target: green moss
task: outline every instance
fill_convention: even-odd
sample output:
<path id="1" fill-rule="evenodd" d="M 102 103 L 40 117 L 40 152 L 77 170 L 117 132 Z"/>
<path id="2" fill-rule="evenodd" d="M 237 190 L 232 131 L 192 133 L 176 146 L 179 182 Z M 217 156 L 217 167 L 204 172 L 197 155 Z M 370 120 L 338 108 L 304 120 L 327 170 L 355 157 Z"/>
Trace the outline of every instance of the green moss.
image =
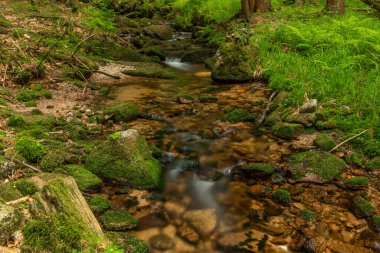
<path id="1" fill-rule="evenodd" d="M 53 96 L 51 92 L 47 90 L 42 90 L 41 93 L 42 96 L 47 99 L 52 99 Z"/>
<path id="2" fill-rule="evenodd" d="M 17 181 L 16 180 L 15 185 L 17 189 L 23 196 L 30 195 L 30 196 L 37 192 L 38 190 L 38 189 L 35 183 L 30 181 L 31 180 L 25 179 L 21 179 Z"/>
<path id="3" fill-rule="evenodd" d="M 22 231 L 24 238 L 23 247 L 27 252 L 31 251 L 46 252 L 44 251 L 54 252 L 71 253 L 75 249 L 81 250 L 81 230 L 75 220 L 63 214 L 56 214 L 52 214 L 41 218 L 37 220 L 31 220 Z"/>
<path id="4" fill-rule="evenodd" d="M 364 152 L 367 156 L 372 157 L 380 156 L 380 141 L 376 140 L 370 140 L 365 143 Z"/>
<path id="5" fill-rule="evenodd" d="M 133 235 L 128 233 L 122 232 L 109 232 L 108 231 L 107 236 L 110 240 L 111 241 L 120 248 L 124 250 L 123 252 L 134 253 L 149 253 L 149 247 L 146 242 L 137 238 Z"/>
<path id="6" fill-rule="evenodd" d="M 172 79 L 176 77 L 175 73 L 170 71 L 169 69 L 159 64 L 155 63 L 143 63 L 134 62 L 130 63 L 126 63 L 134 67 L 134 69 L 121 71 L 123 74 L 140 77 L 155 78 L 168 79 Z"/>
<path id="7" fill-rule="evenodd" d="M 94 191 L 98 190 L 101 186 L 102 184 L 102 180 L 100 179 L 95 175 L 81 166 L 77 165 L 67 165 L 62 168 L 62 170 L 57 170 L 68 174 L 74 178 L 77 184 L 79 189 L 82 191 Z"/>
<path id="8" fill-rule="evenodd" d="M 275 172 L 276 170 L 276 166 L 272 164 L 258 163 L 254 164 L 251 164 L 245 165 L 241 167 L 241 170 L 246 171 L 267 175 L 269 175 Z"/>
<path id="9" fill-rule="evenodd" d="M 358 196 L 354 199 L 353 204 L 353 210 L 356 215 L 361 218 L 364 217 L 368 217 L 373 216 L 376 212 L 376 210 L 371 203 L 362 197 L 360 196 Z"/>
<path id="10" fill-rule="evenodd" d="M 360 167 L 364 166 L 366 162 L 366 158 L 361 154 L 359 153 L 355 153 L 355 152 L 349 155 L 346 155 L 344 158 L 347 163 L 352 165 Z"/>
<path id="11" fill-rule="evenodd" d="M 39 142 L 32 139 L 24 138 L 20 138 L 20 139 L 16 141 L 15 148 L 16 152 L 26 159 L 26 160 L 30 162 L 37 163 L 41 160 L 46 153 L 46 148 L 41 144 Z"/>
<path id="12" fill-rule="evenodd" d="M 123 202 L 123 204 L 126 208 L 130 208 L 138 205 L 138 200 L 136 196 L 132 197 L 130 197 Z"/>
<path id="13" fill-rule="evenodd" d="M 275 136 L 288 140 L 293 139 L 304 131 L 304 127 L 303 126 L 299 124 L 287 123 L 280 123 L 280 124 L 273 126 L 272 129 Z"/>
<path id="14" fill-rule="evenodd" d="M 25 120 L 23 116 L 21 115 L 13 115 L 7 120 L 6 124 L 9 126 L 14 127 L 20 127 L 24 125 L 25 124 Z"/>
<path id="15" fill-rule="evenodd" d="M 50 152 L 43 157 L 40 163 L 40 166 L 43 171 L 47 172 L 51 172 L 55 169 L 63 165 L 64 163 L 64 157 L 61 155 L 54 152 Z"/>
<path id="16" fill-rule="evenodd" d="M 100 213 L 99 214 L 103 213 L 111 207 L 111 202 L 106 198 L 100 195 L 94 195 L 89 202 L 89 205 L 92 210 L 96 213 Z"/>
<path id="17" fill-rule="evenodd" d="M 331 181 L 342 172 L 345 168 L 345 163 L 341 159 L 334 155 L 321 151 L 309 151 L 307 152 L 302 152 L 289 157 L 289 169 L 292 173 L 295 178 L 299 179 L 306 175 L 307 173 L 311 173 L 319 176 L 322 181 Z"/>
<path id="18" fill-rule="evenodd" d="M 316 214 L 312 211 L 307 209 L 302 209 L 304 210 L 301 210 L 299 214 L 300 214 L 300 216 L 306 220 L 312 220 L 316 218 Z"/>
<path id="19" fill-rule="evenodd" d="M 347 179 L 343 180 L 345 181 L 343 182 L 349 186 L 358 187 L 364 187 L 368 185 L 369 183 L 369 179 L 367 177 L 361 176 L 357 176 Z"/>
<path id="20" fill-rule="evenodd" d="M 216 102 L 218 100 L 217 97 L 210 95 L 204 95 L 200 97 L 199 96 L 199 100 L 201 103 Z"/>
<path id="21" fill-rule="evenodd" d="M 374 227 L 377 231 L 380 231 L 380 216 L 373 216 L 372 219 L 372 223 Z"/>
<path id="22" fill-rule="evenodd" d="M 34 115 L 42 115 L 43 113 L 41 110 L 37 109 L 32 109 L 31 114 Z"/>
<path id="23" fill-rule="evenodd" d="M 6 202 L 18 199 L 22 197 L 21 193 L 18 191 L 14 184 L 13 184 L 9 182 L 7 183 L 1 183 L 0 186 L 0 200 Z"/>
<path id="24" fill-rule="evenodd" d="M 22 137 L 30 137 L 38 139 L 42 139 L 48 136 L 47 135 L 43 130 L 36 128 L 38 129 L 32 129 L 23 131 L 19 133 L 19 136 Z"/>
<path id="25" fill-rule="evenodd" d="M 27 101 L 29 102 L 25 102 L 25 106 L 28 107 L 36 107 L 37 106 L 37 102 L 35 101 Z"/>
<path id="26" fill-rule="evenodd" d="M 21 89 L 18 93 L 16 97 L 17 100 L 21 102 L 26 102 L 33 101 L 41 96 L 39 91 L 28 89 Z"/>
<path id="27" fill-rule="evenodd" d="M 126 230 L 131 229 L 137 226 L 138 222 L 139 221 L 127 212 L 128 211 L 122 210 L 109 210 L 99 217 L 101 222 L 107 230 L 112 231 L 122 231 Z"/>
<path id="28" fill-rule="evenodd" d="M 376 158 L 371 159 L 365 167 L 368 170 L 376 170 L 380 169 L 380 156 L 378 157 L 374 157 Z"/>
<path id="29" fill-rule="evenodd" d="M 316 129 L 320 130 L 320 131 L 324 130 L 328 130 L 337 128 L 337 123 L 334 119 L 330 119 L 326 121 L 317 121 L 315 124 Z"/>
<path id="30" fill-rule="evenodd" d="M 180 93 L 178 96 L 178 98 L 183 98 L 189 100 L 194 100 L 194 98 L 190 95 L 186 93 Z"/>
<path id="31" fill-rule="evenodd" d="M 126 103 L 122 104 L 107 108 L 105 111 L 106 114 L 110 115 L 114 115 L 114 117 L 115 121 L 119 122 L 122 121 L 127 122 L 136 119 L 138 116 L 139 118 L 139 113 L 137 107 L 134 103 Z"/>
<path id="32" fill-rule="evenodd" d="M 247 111 L 243 109 L 234 109 L 226 114 L 220 119 L 223 121 L 233 122 L 246 121 L 254 121 L 255 119 L 255 118 L 252 114 Z"/>
<path id="33" fill-rule="evenodd" d="M 291 198 L 291 194 L 287 191 L 283 189 L 280 189 L 273 192 L 272 191 L 271 197 L 275 202 L 283 204 L 290 202 Z"/>
<path id="34" fill-rule="evenodd" d="M 325 151 L 329 151 L 335 147 L 336 146 L 336 142 L 328 135 L 323 134 L 319 134 L 313 141 L 314 145 L 315 145 Z"/>

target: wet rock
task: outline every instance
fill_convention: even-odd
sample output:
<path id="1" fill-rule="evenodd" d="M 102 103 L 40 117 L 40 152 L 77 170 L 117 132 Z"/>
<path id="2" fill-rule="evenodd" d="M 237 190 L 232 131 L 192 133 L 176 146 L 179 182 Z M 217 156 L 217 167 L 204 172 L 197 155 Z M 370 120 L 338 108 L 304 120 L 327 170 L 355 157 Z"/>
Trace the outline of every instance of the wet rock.
<path id="1" fill-rule="evenodd" d="M 274 135 L 278 137 L 283 139 L 290 140 L 296 137 L 302 133 L 304 129 L 304 127 L 300 124 L 286 123 L 282 123 L 272 127 L 272 128 Z"/>
<path id="2" fill-rule="evenodd" d="M 244 82 L 248 81 L 253 80 L 254 76 L 254 72 L 256 63 L 256 51 L 254 47 L 250 46 L 244 46 L 237 44 L 231 43 L 227 43 L 219 48 L 218 52 L 216 54 L 216 61 L 212 68 L 212 77 L 214 81 L 223 83 L 228 82 Z"/>
<path id="3" fill-rule="evenodd" d="M 200 241 L 200 237 L 196 231 L 192 228 L 188 226 L 185 223 L 178 228 L 178 235 L 180 236 L 189 242 L 192 243 L 196 244 L 197 243 Z"/>
<path id="4" fill-rule="evenodd" d="M 307 181 L 316 181 L 327 182 L 333 180 L 337 176 L 344 170 L 346 166 L 343 160 L 334 155 L 330 154 L 326 152 L 318 151 L 309 151 L 307 152 L 303 152 L 289 157 L 289 166 L 288 170 L 292 173 L 295 178 L 299 180 L 306 176 Z M 317 176 L 310 175 L 312 174 Z"/>
<path id="5" fill-rule="evenodd" d="M 326 252 L 327 248 L 326 241 L 321 238 L 317 237 L 315 238 L 311 238 L 307 240 L 303 247 L 304 250 L 308 253 L 321 253 Z"/>
<path id="6" fill-rule="evenodd" d="M 332 252 L 341 253 L 359 253 L 357 252 L 364 253 L 368 253 L 373 252 L 372 250 L 362 247 L 355 245 L 350 244 L 335 240 L 331 239 L 330 239 L 326 241 L 327 248 L 328 247 Z M 372 246 L 374 246 L 373 243 L 377 241 L 377 243 L 379 243 L 378 239 L 376 239 L 370 243 L 372 243 Z M 379 245 L 376 246 L 379 247 Z"/>
<path id="7" fill-rule="evenodd" d="M 317 99 L 313 99 L 309 101 L 304 103 L 300 108 L 299 111 L 301 113 L 312 113 L 316 111 L 317 109 L 318 104 Z"/>
<path id="8" fill-rule="evenodd" d="M 284 209 L 284 208 L 272 202 L 268 202 L 265 206 L 264 212 L 269 215 L 272 216 L 276 216 L 281 215 Z"/>
<path id="9" fill-rule="evenodd" d="M 276 170 L 277 169 L 275 165 L 274 164 L 256 163 L 254 164 L 249 164 L 241 166 L 240 169 L 242 171 L 246 174 L 256 176 L 265 176 L 273 174 Z"/>
<path id="10" fill-rule="evenodd" d="M 174 202 L 166 202 L 163 207 L 165 211 L 169 216 L 169 217 L 173 220 L 179 219 L 185 211 L 185 207 L 182 205 L 178 203 Z"/>
<path id="11" fill-rule="evenodd" d="M 175 241 L 169 236 L 165 234 L 159 234 L 154 236 L 149 239 L 149 244 L 152 248 L 164 251 L 167 250 L 172 249 L 175 245 Z"/>
<path id="12" fill-rule="evenodd" d="M 205 238 L 209 236 L 215 231 L 218 221 L 216 213 L 217 212 L 213 209 L 203 209 L 199 210 L 191 210 L 184 213 L 183 218 L 186 223 L 192 228 L 203 238 Z"/>
<path id="13" fill-rule="evenodd" d="M 13 207 L 0 203 L 0 245 L 2 245 L 6 244 L 8 240 L 12 235 L 13 233 L 19 229 L 18 226 L 21 222 L 21 218 L 20 214 L 18 214 L 17 210 Z"/>
<path id="14" fill-rule="evenodd" d="M 172 38 L 173 36 L 173 29 L 170 27 L 166 25 L 151 25 L 145 28 L 144 27 L 144 31 L 147 35 L 163 40 L 167 40 Z"/>

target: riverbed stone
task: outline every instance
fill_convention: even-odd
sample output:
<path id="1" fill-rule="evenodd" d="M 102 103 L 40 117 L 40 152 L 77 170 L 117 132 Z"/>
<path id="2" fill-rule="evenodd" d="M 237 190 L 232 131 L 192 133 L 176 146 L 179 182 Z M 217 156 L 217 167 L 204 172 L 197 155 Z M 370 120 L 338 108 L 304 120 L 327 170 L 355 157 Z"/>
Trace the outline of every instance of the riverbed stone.
<path id="1" fill-rule="evenodd" d="M 86 169 L 106 180 L 124 184 L 139 188 L 153 188 L 159 185 L 161 178 L 161 169 L 160 164 L 157 160 L 153 158 L 148 144 L 137 130 L 129 129 L 118 134 L 114 140 L 108 140 L 104 141 L 92 149 L 85 165 Z"/>
<path id="2" fill-rule="evenodd" d="M 144 31 L 147 35 L 163 40 L 167 40 L 172 38 L 173 36 L 173 29 L 170 27 L 166 25 L 151 25 L 145 28 L 144 27 Z"/>
<path id="3" fill-rule="evenodd" d="M 212 68 L 212 76 L 213 80 L 220 83 L 233 82 L 246 82 L 254 79 L 254 73 L 256 62 L 256 49 L 250 45 L 244 46 L 238 44 L 232 43 L 227 43 L 220 47 L 216 54 L 216 59 L 215 63 Z"/>
<path id="4" fill-rule="evenodd" d="M 165 234 L 161 233 L 150 238 L 149 241 L 150 246 L 155 249 L 163 251 L 171 249 L 175 246 L 175 242 L 174 239 L 169 236 Z"/>
<path id="5" fill-rule="evenodd" d="M 346 166 L 343 160 L 336 156 L 323 151 L 310 151 L 306 152 L 302 152 L 289 157 L 289 170 L 293 175 L 295 179 L 301 179 L 309 174 L 317 176 L 321 182 L 327 182 L 332 180 L 340 174 L 344 170 Z"/>
<path id="6" fill-rule="evenodd" d="M 205 238 L 211 235 L 215 230 L 218 223 L 218 221 L 215 209 L 201 209 L 199 210 L 191 210 L 184 213 L 183 218 L 186 223 L 192 228 L 203 238 Z"/>
<path id="7" fill-rule="evenodd" d="M 139 221 L 126 211 L 124 210 L 109 210 L 104 213 L 104 214 L 100 216 L 100 220 L 103 225 L 107 230 L 112 231 L 123 231 L 135 228 Z"/>
<path id="8" fill-rule="evenodd" d="M 317 109 L 318 103 L 317 99 L 312 99 L 306 102 L 300 107 L 299 112 L 302 113 L 312 113 L 316 111 Z"/>
<path id="9" fill-rule="evenodd" d="M 21 220 L 21 216 L 14 207 L 1 203 L 0 204 L 0 246 L 6 244 L 8 239 L 11 237 L 14 232 L 18 230 L 18 225 L 20 224 Z"/>

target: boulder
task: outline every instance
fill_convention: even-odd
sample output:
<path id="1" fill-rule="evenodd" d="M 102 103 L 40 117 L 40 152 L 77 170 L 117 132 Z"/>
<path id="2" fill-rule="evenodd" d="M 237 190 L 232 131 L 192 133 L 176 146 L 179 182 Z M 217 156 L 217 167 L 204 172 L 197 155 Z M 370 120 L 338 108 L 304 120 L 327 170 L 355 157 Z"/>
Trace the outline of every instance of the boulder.
<path id="1" fill-rule="evenodd" d="M 294 114 L 288 117 L 287 120 L 288 122 L 293 123 L 301 124 L 306 127 L 311 127 L 315 124 L 316 120 L 316 115 L 312 113 L 296 113 L 298 114 Z"/>
<path id="2" fill-rule="evenodd" d="M 11 206 L 1 203 L 0 204 L 0 246 L 6 244 L 8 240 L 12 235 L 13 233 L 19 229 L 18 225 L 20 224 L 21 220 L 21 214 L 18 213 L 17 209 Z"/>
<path id="3" fill-rule="evenodd" d="M 161 178 L 161 170 L 160 163 L 152 157 L 151 151 L 147 143 L 137 130 L 130 129 L 125 131 L 121 132 L 114 136 L 115 138 L 103 142 L 96 146 L 90 153 L 85 164 L 85 168 L 104 179 L 107 180 L 139 188 L 153 188 L 159 185 Z"/>
<path id="4" fill-rule="evenodd" d="M 233 82 L 247 82 L 253 80 L 254 76 L 254 72 L 256 64 L 256 49 L 250 45 L 244 46 L 239 44 L 231 43 L 227 43 L 219 48 L 216 54 L 216 59 L 215 63 L 212 68 L 212 76 L 213 80 L 220 83 Z"/>
<path id="5" fill-rule="evenodd" d="M 144 27 L 144 32 L 149 36 L 155 38 L 157 38 L 163 40 L 167 40 L 172 38 L 173 36 L 173 29 L 170 27 L 166 25 L 151 25 L 145 28 Z"/>
<path id="6" fill-rule="evenodd" d="M 175 242 L 174 239 L 169 236 L 165 234 L 159 234 L 154 236 L 149 239 L 149 243 L 152 248 L 162 251 L 165 251 L 171 249 L 175 246 Z"/>
<path id="7" fill-rule="evenodd" d="M 282 123 L 275 125 L 272 127 L 273 133 L 276 136 L 283 139 L 290 140 L 296 137 L 303 132 L 304 128 L 301 124 L 287 123 Z"/>
<path id="8" fill-rule="evenodd" d="M 312 99 L 306 102 L 300 107 L 299 112 L 302 113 L 314 113 L 317 109 L 318 104 L 317 99 Z"/>
<path id="9" fill-rule="evenodd" d="M 130 229 L 132 229 L 136 227 L 139 221 L 126 211 L 124 210 L 109 210 L 102 215 L 101 214 L 100 219 L 105 228 L 110 231 L 124 231 Z"/>
<path id="10" fill-rule="evenodd" d="M 191 210 L 186 212 L 183 216 L 184 220 L 189 226 L 195 230 L 200 237 L 205 238 L 209 237 L 215 230 L 217 226 L 218 222 L 216 211 L 213 209 L 201 209 L 199 210 Z"/>

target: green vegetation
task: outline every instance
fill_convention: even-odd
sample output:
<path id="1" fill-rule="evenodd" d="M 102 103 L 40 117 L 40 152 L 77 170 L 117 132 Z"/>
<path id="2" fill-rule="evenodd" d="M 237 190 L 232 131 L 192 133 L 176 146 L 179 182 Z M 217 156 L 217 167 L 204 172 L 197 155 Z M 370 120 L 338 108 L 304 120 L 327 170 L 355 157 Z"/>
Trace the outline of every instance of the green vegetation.
<path id="1" fill-rule="evenodd" d="M 100 216 L 100 220 L 106 229 L 110 231 L 124 231 L 136 227 L 138 223 L 138 220 L 131 215 L 126 211 L 122 210 L 109 210 L 102 215 Z"/>
<path id="2" fill-rule="evenodd" d="M 125 232 L 108 232 L 107 235 L 110 240 L 116 245 L 120 248 L 123 249 L 123 252 L 138 253 L 149 253 L 149 247 L 146 242 L 137 238 L 133 235 Z"/>
<path id="3" fill-rule="evenodd" d="M 372 221 L 374 228 L 378 231 L 380 231 L 380 216 L 374 216 L 372 217 Z"/>
<path id="4" fill-rule="evenodd" d="M 15 148 L 16 152 L 26 159 L 26 160 L 34 163 L 38 163 L 45 155 L 47 151 L 45 147 L 37 141 L 32 139 L 24 138 L 20 138 L 22 139 L 17 140 L 15 146 Z"/>
<path id="5" fill-rule="evenodd" d="M 356 216 L 361 218 L 365 217 L 369 217 L 373 216 L 376 212 L 376 210 L 374 206 L 368 201 L 362 197 L 361 196 L 357 196 L 354 200 L 353 202 L 353 206 L 352 207 L 354 212 Z"/>
<path id="6" fill-rule="evenodd" d="M 116 122 L 121 122 L 119 121 L 127 122 L 136 119 L 140 115 L 138 111 L 137 106 L 133 103 L 123 103 L 125 104 L 121 104 L 107 108 L 104 112 L 109 115 L 114 115 L 114 118 Z"/>
<path id="7" fill-rule="evenodd" d="M 130 64 L 134 67 L 130 70 L 126 70 L 122 71 L 122 73 L 127 75 L 139 77 L 156 78 L 168 79 L 172 79 L 176 77 L 175 73 L 174 73 L 167 68 L 159 64 L 155 63 L 148 63 L 146 62 L 142 63 L 134 62 Z"/>
<path id="8" fill-rule="evenodd" d="M 324 134 L 320 134 L 315 138 L 313 142 L 314 144 L 315 145 L 325 151 L 329 151 L 334 148 L 337 144 L 336 143 L 333 139 L 333 138 L 328 135 Z"/>
<path id="9" fill-rule="evenodd" d="M 216 97 L 212 95 L 204 95 L 200 97 L 199 96 L 199 100 L 201 103 L 216 102 L 218 100 L 217 97 Z"/>
<path id="10" fill-rule="evenodd" d="M 189 100 L 194 100 L 194 98 L 190 95 L 186 93 L 180 93 L 178 96 L 178 98 L 181 98 Z"/>
<path id="11" fill-rule="evenodd" d="M 307 209 L 302 209 L 304 210 L 301 210 L 299 214 L 300 214 L 300 216 L 306 220 L 314 220 L 316 218 L 316 214 L 312 211 Z"/>
<path id="12" fill-rule="evenodd" d="M 108 210 L 111 206 L 111 202 L 106 198 L 100 195 L 94 195 L 89 202 L 89 204 L 91 208 L 94 212 L 99 214 L 103 213 Z"/>
<path id="13" fill-rule="evenodd" d="M 287 190 L 283 189 L 280 189 L 273 192 L 272 192 L 271 196 L 274 201 L 281 204 L 285 204 L 291 201 L 291 195 Z"/>
<path id="14" fill-rule="evenodd" d="M 235 109 L 222 116 L 221 120 L 224 121 L 230 122 L 249 121 L 254 121 L 255 119 L 254 115 L 253 115 L 244 109 Z"/>
<path id="15" fill-rule="evenodd" d="M 254 164 L 242 165 L 241 170 L 249 172 L 256 173 L 260 174 L 267 175 L 273 174 L 276 170 L 276 166 L 272 164 L 258 163 Z"/>
<path id="16" fill-rule="evenodd" d="M 101 186 L 103 182 L 95 175 L 81 166 L 77 165 L 67 165 L 62 168 L 63 169 L 55 170 L 57 171 L 65 173 L 73 177 L 75 180 L 80 190 L 85 192 L 98 190 Z"/>
<path id="17" fill-rule="evenodd" d="M 19 192 L 13 183 L 8 182 L 6 183 L 0 183 L 0 201 L 2 201 L 6 202 L 18 199 L 22 197 L 21 193 Z"/>
<path id="18" fill-rule="evenodd" d="M 380 169 L 380 157 L 376 157 L 372 159 L 371 159 L 368 163 L 365 168 L 368 170 L 373 171 L 371 170 L 376 170 Z"/>
<path id="19" fill-rule="evenodd" d="M 13 115 L 6 121 L 8 122 L 6 122 L 8 126 L 15 127 L 20 127 L 24 125 L 25 124 L 25 120 L 23 116 L 21 115 Z"/>
<path id="20" fill-rule="evenodd" d="M 292 139 L 296 137 L 304 131 L 304 127 L 303 126 L 299 124 L 287 123 L 282 123 L 274 126 L 272 128 L 274 135 L 280 138 L 282 138 L 288 140 Z"/>
<path id="21" fill-rule="evenodd" d="M 32 195 L 37 192 L 38 189 L 35 183 L 27 179 L 21 179 L 17 181 L 16 180 L 15 185 L 17 189 L 21 194 L 25 196 L 26 195 Z"/>
<path id="22" fill-rule="evenodd" d="M 344 180 L 345 184 L 349 185 L 347 186 L 360 187 L 364 187 L 368 185 L 369 183 L 369 179 L 367 177 L 361 176 L 357 176 L 347 179 Z"/>
<path id="23" fill-rule="evenodd" d="M 64 157 L 61 155 L 53 152 L 49 152 L 43 157 L 40 163 L 40 166 L 43 171 L 47 172 L 51 172 L 55 169 L 63 165 L 64 163 Z"/>

